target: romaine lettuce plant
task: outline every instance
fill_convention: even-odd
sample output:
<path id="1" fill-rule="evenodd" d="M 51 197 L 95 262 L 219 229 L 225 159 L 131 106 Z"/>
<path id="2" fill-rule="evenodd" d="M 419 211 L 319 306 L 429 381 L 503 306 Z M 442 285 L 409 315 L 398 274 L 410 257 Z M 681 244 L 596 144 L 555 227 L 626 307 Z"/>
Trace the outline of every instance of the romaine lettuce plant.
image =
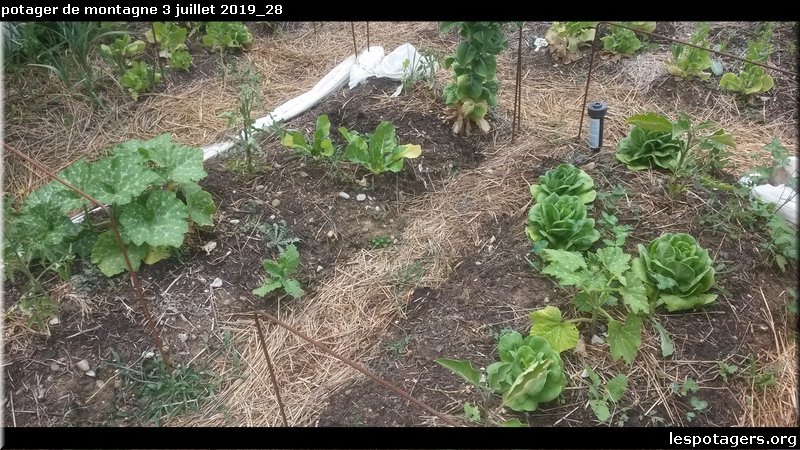
<path id="1" fill-rule="evenodd" d="M 384 121 L 379 124 L 374 133 L 362 135 L 340 126 L 339 131 L 348 143 L 345 149 L 345 157 L 350 161 L 361 165 L 371 171 L 373 175 L 378 175 L 386 171 L 398 173 L 402 170 L 405 159 L 411 159 L 419 157 L 421 153 L 421 146 L 412 144 L 398 145 L 394 125 L 390 122 Z"/>
<path id="2" fill-rule="evenodd" d="M 547 241 L 546 247 L 550 249 L 585 251 L 596 241 L 600 238 L 600 233 L 594 228 L 595 220 L 587 217 L 587 210 L 580 197 L 569 195 L 560 196 L 554 192 L 533 205 L 529 211 L 526 232 L 528 236 L 535 244 L 540 241 Z"/>
<path id="3" fill-rule="evenodd" d="M 148 91 L 157 83 L 161 81 L 162 75 L 151 66 L 144 62 L 140 61 L 134 61 L 129 69 L 127 69 L 120 79 L 121 86 L 127 89 L 131 97 L 134 101 L 138 100 L 139 94 Z"/>
<path id="4" fill-rule="evenodd" d="M 762 67 L 749 63 L 745 63 L 738 75 L 731 73 L 727 73 L 723 75 L 720 81 L 720 86 L 724 89 L 737 92 L 743 96 L 748 100 L 752 100 L 754 94 L 765 93 L 774 87 L 774 80 Z M 747 55 L 747 59 L 753 61 L 763 63 L 767 61 L 772 51 L 770 41 L 775 24 L 769 24 L 761 33 L 757 39 L 749 43 Z"/>
<path id="5" fill-rule="evenodd" d="M 302 296 L 303 292 L 298 281 L 290 277 L 297 270 L 299 263 L 299 253 L 294 244 L 289 244 L 286 248 L 280 255 L 277 261 L 267 260 L 263 260 L 263 267 L 268 276 L 263 282 L 261 286 L 253 290 L 253 294 L 263 297 L 269 293 L 279 288 L 283 289 L 285 293 L 298 300 Z"/>
<path id="6" fill-rule="evenodd" d="M 551 26 L 546 32 L 545 37 L 548 43 L 548 49 L 557 59 L 561 59 L 565 63 L 570 63 L 581 59 L 583 55 L 579 52 L 579 47 L 594 40 L 597 22 L 553 22 Z"/>
<path id="7" fill-rule="evenodd" d="M 168 133 L 147 141 L 132 140 L 116 146 L 111 155 L 94 162 L 79 161 L 59 173 L 59 177 L 108 206 L 117 221 L 134 271 L 143 263 L 152 264 L 169 256 L 171 250 L 182 246 L 186 234 L 194 225 L 209 226 L 216 208 L 210 194 L 196 183 L 207 175 L 203 168 L 203 154 L 201 149 L 173 143 Z M 99 221 L 91 214 L 86 214 L 83 223 L 74 224 L 66 214 L 90 207 L 89 201 L 54 181 L 30 193 L 6 229 L 6 254 L 25 255 L 25 265 L 38 260 L 50 263 L 71 255 L 90 258 L 107 277 L 126 271 L 125 261 L 107 221 Z"/>
<path id="8" fill-rule="evenodd" d="M 463 132 L 468 136 L 471 132 L 473 122 L 484 134 L 490 130 L 490 125 L 485 118 L 488 108 L 496 105 L 499 83 L 496 77 L 496 55 L 509 46 L 501 22 L 443 22 L 440 29 L 445 32 L 458 27 L 460 36 L 464 39 L 458 46 L 454 55 L 445 59 L 445 68 L 452 68 L 454 81 L 444 88 L 445 104 L 452 109 L 453 132 L 457 134 Z"/>
<path id="9" fill-rule="evenodd" d="M 117 38 L 109 45 L 103 44 L 100 48 L 100 57 L 115 67 L 119 75 L 123 74 L 131 64 L 132 58 L 144 52 L 146 45 L 145 41 L 139 40 L 133 41 L 130 35 L 126 34 Z"/>
<path id="10" fill-rule="evenodd" d="M 534 184 L 530 186 L 530 193 L 537 202 L 541 202 L 549 195 L 554 193 L 561 196 L 566 195 L 571 195 L 579 197 L 583 203 L 588 204 L 593 202 L 596 197 L 596 192 L 594 189 L 594 182 L 590 176 L 585 172 L 570 164 L 562 164 L 557 167 L 548 171 L 543 175 L 539 177 L 539 184 Z"/>
<path id="11" fill-rule="evenodd" d="M 175 24 L 171 22 L 153 22 L 151 29 L 146 32 L 145 36 L 148 42 L 157 45 L 159 49 L 159 56 L 165 58 L 170 58 L 171 53 L 187 49 L 185 43 L 187 36 L 187 29 Z"/>
<path id="12" fill-rule="evenodd" d="M 679 161 L 683 144 L 679 139 L 674 138 L 671 131 L 663 131 L 649 130 L 640 126 L 635 126 L 628 135 L 619 142 L 617 149 L 616 158 L 625 164 L 629 170 L 640 170 L 657 167 L 672 171 L 676 169 Z"/>
<path id="13" fill-rule="evenodd" d="M 563 368 L 563 362 L 558 352 L 551 347 L 547 339 L 537 336 L 522 337 L 519 333 L 513 331 L 500 337 L 498 347 L 500 360 L 487 367 L 485 379 L 468 361 L 440 358 L 435 361 L 477 387 L 502 396 L 503 405 L 515 411 L 535 411 L 540 404 L 554 400 L 560 396 L 566 385 L 566 378 Z"/>
<path id="14" fill-rule="evenodd" d="M 703 249 L 691 235 L 684 233 L 667 233 L 650 242 L 647 246 L 639 245 L 639 257 L 634 259 L 632 263 L 633 272 L 644 282 L 650 299 L 664 305 L 669 312 L 690 309 L 708 304 L 716 300 L 717 295 L 706 293 L 714 284 L 715 269 L 707 250 Z"/>
<path id="15" fill-rule="evenodd" d="M 600 38 L 603 43 L 604 50 L 618 59 L 624 56 L 628 56 L 632 55 L 642 47 L 642 43 L 638 38 L 635 32 L 618 26 L 612 26 L 609 34 Z"/>
<path id="16" fill-rule="evenodd" d="M 671 59 L 666 61 L 667 69 L 669 74 L 679 78 L 695 77 L 705 80 L 713 75 L 705 70 L 712 68 L 712 61 L 708 51 L 676 43 L 672 47 L 672 52 Z M 708 48 L 708 37 L 710 29 L 708 22 L 703 22 L 698 24 L 696 29 L 690 38 L 690 43 L 701 47 Z"/>
<path id="17" fill-rule="evenodd" d="M 248 47 L 251 44 L 253 39 L 252 35 L 247 28 L 242 22 L 208 22 L 206 25 L 206 33 L 203 37 L 203 41 L 204 45 L 214 50 L 224 51 L 228 49 Z"/>
<path id="18" fill-rule="evenodd" d="M 334 153 L 335 149 L 330 137 L 330 122 L 327 115 L 320 115 L 316 122 L 316 130 L 313 136 L 313 142 L 308 142 L 302 132 L 294 130 L 286 130 L 281 141 L 283 145 L 293 149 L 298 153 L 307 156 L 311 156 L 315 161 L 323 157 L 331 157 Z"/>

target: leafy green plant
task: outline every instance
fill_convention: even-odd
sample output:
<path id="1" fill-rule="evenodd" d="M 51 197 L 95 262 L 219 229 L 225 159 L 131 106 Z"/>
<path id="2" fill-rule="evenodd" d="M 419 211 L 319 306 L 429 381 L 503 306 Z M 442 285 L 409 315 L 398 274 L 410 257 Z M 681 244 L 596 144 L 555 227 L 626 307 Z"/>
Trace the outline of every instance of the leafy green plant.
<path id="1" fill-rule="evenodd" d="M 594 180 L 585 172 L 577 168 L 571 164 L 562 164 L 557 167 L 548 171 L 543 175 L 539 177 L 539 184 L 534 184 L 530 186 L 530 190 L 531 194 L 536 201 L 540 202 L 550 195 L 555 193 L 560 196 L 567 195 L 578 196 L 583 203 L 588 204 L 592 203 L 596 197 L 596 192 L 594 189 Z"/>
<path id="2" fill-rule="evenodd" d="M 742 69 L 738 74 L 728 73 L 724 74 L 720 80 L 720 86 L 724 89 L 736 92 L 743 96 L 748 100 L 752 100 L 754 94 L 765 93 L 774 87 L 774 79 L 760 66 L 750 63 L 745 63 Z M 768 59 L 772 51 L 770 42 L 774 28 L 774 23 L 765 27 L 756 40 L 749 42 L 746 59 L 756 62 L 765 63 Z"/>
<path id="3" fill-rule="evenodd" d="M 171 55 L 175 52 L 186 51 L 186 47 L 185 43 L 187 36 L 187 29 L 171 22 L 153 22 L 150 29 L 145 34 L 147 41 L 152 44 L 156 44 L 159 49 L 159 56 L 165 58 L 171 59 Z"/>
<path id="4" fill-rule="evenodd" d="M 666 62 L 668 73 L 678 78 L 696 77 L 705 80 L 713 75 L 705 70 L 712 68 L 712 62 L 708 51 L 676 43 L 672 45 L 672 52 L 671 59 Z M 707 40 L 710 30 L 708 22 L 701 22 L 697 26 L 694 32 L 690 38 L 689 43 L 708 49 L 709 44 Z"/>
<path id="5" fill-rule="evenodd" d="M 120 75 L 124 74 L 127 69 L 132 63 L 132 58 L 141 54 L 145 51 L 146 44 L 143 40 L 132 41 L 131 35 L 126 34 L 117 38 L 109 45 L 104 44 L 100 46 L 100 56 L 115 67 Z"/>
<path id="6" fill-rule="evenodd" d="M 369 244 L 372 249 L 377 249 L 389 247 L 392 243 L 391 237 L 387 235 L 383 235 L 379 236 L 376 236 L 369 240 Z"/>
<path id="7" fill-rule="evenodd" d="M 248 47 L 251 44 L 253 39 L 252 35 L 247 28 L 242 22 L 208 22 L 206 25 L 206 33 L 203 37 L 203 42 L 205 46 L 222 52 L 228 49 Z"/>
<path id="8" fill-rule="evenodd" d="M 221 116 L 227 119 L 229 126 L 239 126 L 241 130 L 238 140 L 238 144 L 245 151 L 245 165 L 248 172 L 252 174 L 254 172 L 253 157 L 254 153 L 260 149 L 260 146 L 256 139 L 256 134 L 261 130 L 254 126 L 256 119 L 252 117 L 255 112 L 256 108 L 260 107 L 262 102 L 261 91 L 261 81 L 259 76 L 253 72 L 252 66 L 248 66 L 242 76 L 238 99 L 239 101 L 237 110 L 223 113 Z"/>
<path id="9" fill-rule="evenodd" d="M 703 249 L 691 235 L 684 233 L 666 233 L 652 241 L 646 246 L 639 244 L 639 256 L 632 261 L 633 272 L 645 283 L 648 298 L 653 301 L 657 300 L 656 306 L 662 304 L 671 312 L 690 309 L 709 304 L 716 300 L 717 295 L 705 293 L 714 285 L 715 268 L 707 250 Z"/>
<path id="10" fill-rule="evenodd" d="M 585 370 L 591 382 L 588 392 L 590 398 L 589 404 L 594 414 L 600 422 L 608 422 L 613 416 L 609 408 L 609 403 L 614 404 L 618 403 L 624 395 L 627 388 L 628 378 L 624 375 L 618 375 L 609 380 L 602 391 L 600 390 L 601 383 L 601 379 L 593 369 L 587 366 Z"/>
<path id="11" fill-rule="evenodd" d="M 501 360 L 490 365 L 487 369 L 485 380 L 480 372 L 474 369 L 469 361 L 440 358 L 435 361 L 479 388 L 501 395 L 504 405 L 515 411 L 535 411 L 540 404 L 554 400 L 560 396 L 566 385 L 566 378 L 563 368 L 563 362 L 558 352 L 551 348 L 547 339 L 537 336 L 522 337 L 519 333 L 513 331 L 500 337 L 498 348 Z"/>
<path id="12" fill-rule="evenodd" d="M 288 245 L 301 242 L 300 238 L 289 236 L 285 219 L 270 225 L 262 224 L 258 228 L 265 240 L 268 249 L 273 249 L 277 248 L 282 254 Z"/>
<path id="13" fill-rule="evenodd" d="M 673 382 L 671 386 L 672 393 L 684 397 L 690 394 L 698 393 L 699 387 L 692 378 L 687 377 L 683 383 Z M 692 395 L 690 398 L 690 404 L 694 410 L 686 412 L 686 417 L 689 422 L 693 421 L 699 412 L 705 411 L 709 403 L 696 396 Z"/>
<path id="14" fill-rule="evenodd" d="M 766 204 L 755 199 L 751 203 L 751 208 L 765 209 L 770 212 L 767 221 L 767 227 L 769 231 L 769 239 L 759 246 L 770 255 L 772 260 L 784 272 L 785 272 L 790 260 L 797 260 L 798 254 L 798 241 L 797 230 L 792 227 L 783 217 L 776 213 L 774 205 Z"/>
<path id="15" fill-rule="evenodd" d="M 728 377 L 733 375 L 737 373 L 740 369 L 740 367 L 736 365 L 728 364 L 722 361 L 718 362 L 719 370 L 719 374 L 723 379 L 726 383 L 728 381 Z"/>
<path id="16" fill-rule="evenodd" d="M 666 116 L 652 112 L 629 117 L 625 123 L 635 125 L 629 136 L 619 143 L 616 157 L 632 170 L 638 170 L 649 165 L 664 167 L 672 172 L 670 187 L 671 194 L 683 191 L 684 183 L 682 179 L 701 170 L 708 169 L 713 158 L 719 156 L 725 147 L 732 147 L 736 145 L 733 136 L 725 132 L 716 122 L 708 120 L 695 124 L 686 113 L 679 112 L 677 120 L 671 121 Z"/>
<path id="17" fill-rule="evenodd" d="M 600 38 L 603 43 L 604 50 L 617 58 L 632 55 L 644 46 L 638 38 L 635 32 L 628 29 L 617 26 L 611 26 L 609 34 Z M 646 31 L 651 33 L 655 28 L 657 22 L 622 22 L 621 24 Z"/>
<path id="18" fill-rule="evenodd" d="M 168 133 L 147 141 L 131 140 L 116 146 L 111 155 L 91 163 L 78 161 L 59 173 L 59 177 L 108 206 L 118 222 L 122 239 L 127 247 L 129 260 L 134 270 L 138 270 L 142 262 L 152 264 L 169 256 L 170 250 L 180 247 L 191 227 L 212 225 L 212 217 L 216 209 L 210 194 L 196 183 L 207 175 L 203 168 L 203 153 L 201 149 L 173 143 Z M 91 214 L 85 214 L 83 222 L 74 224 L 66 215 L 74 211 L 87 210 L 90 201 L 54 181 L 28 194 L 19 211 L 12 211 L 12 220 L 6 222 L 5 255 L 25 255 L 22 264 L 26 265 L 38 260 L 51 263 L 72 255 L 91 259 L 107 277 L 126 271 L 127 267 L 108 221 L 99 221 Z"/>
<path id="19" fill-rule="evenodd" d="M 491 127 L 485 116 L 489 108 L 496 105 L 499 83 L 496 77 L 497 55 L 508 46 L 502 22 L 442 22 L 441 29 L 444 33 L 456 27 L 463 40 L 457 47 L 454 55 L 445 59 L 445 68 L 453 70 L 453 81 L 445 87 L 443 92 L 446 105 L 452 109 L 453 131 L 456 135 L 463 131 L 469 137 L 473 123 L 484 133 L 490 132 Z"/>
<path id="20" fill-rule="evenodd" d="M 308 142 L 302 132 L 294 130 L 286 130 L 281 141 L 283 145 L 293 149 L 298 153 L 306 156 L 310 156 L 316 160 L 322 157 L 329 157 L 333 156 L 335 149 L 330 137 L 330 122 L 327 115 L 322 115 L 317 118 L 316 125 L 316 130 L 314 133 L 312 142 Z"/>
<path id="21" fill-rule="evenodd" d="M 561 59 L 565 63 L 570 63 L 582 58 L 579 47 L 594 40 L 597 22 L 553 22 L 551 26 L 544 35 L 548 43 L 548 49 L 557 59 Z"/>
<path id="22" fill-rule="evenodd" d="M 639 316 L 648 316 L 651 310 L 643 282 L 631 268 L 631 256 L 618 247 L 605 247 L 585 256 L 580 253 L 561 250 L 544 249 L 541 254 L 545 263 L 542 273 L 556 278 L 562 286 L 573 286 L 579 290 L 572 302 L 579 313 L 590 314 L 590 318 L 562 320 L 559 308 L 550 306 L 532 313 L 533 326 L 530 334 L 546 337 L 556 349 L 563 350 L 574 347 L 578 342 L 578 330 L 576 324 L 585 323 L 595 329 L 599 318 L 608 322 L 608 340 L 612 356 L 615 360 L 622 359 L 631 364 L 640 346 L 642 320 Z M 626 316 L 622 322 L 610 314 L 610 308 L 619 307 L 620 297 L 625 308 L 616 308 Z"/>
<path id="23" fill-rule="evenodd" d="M 402 170 L 405 159 L 417 158 L 421 153 L 421 146 L 412 144 L 398 145 L 394 125 L 390 122 L 384 121 L 379 124 L 374 133 L 362 135 L 354 131 L 350 131 L 340 126 L 339 131 L 348 143 L 345 149 L 345 157 L 350 161 L 361 165 L 371 171 L 373 175 L 378 175 L 386 171 L 398 173 Z"/>
<path id="24" fill-rule="evenodd" d="M 530 240 L 535 243 L 539 241 L 547 241 L 547 248 L 582 251 L 586 250 L 596 241 L 600 238 L 600 234 L 594 227 L 595 223 L 594 219 L 588 218 L 586 208 L 581 198 L 570 195 L 563 196 L 553 193 L 533 205 L 529 211 L 526 232 Z"/>
<path id="25" fill-rule="evenodd" d="M 184 50 L 179 50 L 171 53 L 169 57 L 169 67 L 179 70 L 187 71 L 191 67 L 192 63 L 192 58 L 188 51 Z"/>
<path id="26" fill-rule="evenodd" d="M 603 238 L 603 243 L 607 246 L 613 246 L 623 248 L 626 240 L 633 230 L 632 226 L 625 224 L 619 224 L 616 215 L 609 214 L 605 211 L 601 211 L 601 219 L 598 220 L 598 223 L 601 227 L 607 236 L 613 238 Z"/>
<path id="27" fill-rule="evenodd" d="M 128 68 L 119 80 L 122 87 L 126 88 L 134 101 L 138 100 L 139 94 L 148 91 L 157 83 L 161 81 L 162 75 L 153 69 L 153 67 L 142 61 L 133 61 L 129 70 Z"/>
<path id="28" fill-rule="evenodd" d="M 673 136 L 671 131 L 664 131 L 648 130 L 640 126 L 635 126 L 628 135 L 619 142 L 617 149 L 616 158 L 627 166 L 628 170 L 641 170 L 654 167 L 658 167 L 672 171 L 676 169 L 683 145 L 681 141 Z"/>
<path id="29" fill-rule="evenodd" d="M 280 255 L 277 261 L 271 260 L 263 260 L 263 267 L 268 276 L 264 281 L 261 286 L 253 290 L 253 294 L 263 297 L 269 293 L 279 288 L 283 289 L 285 293 L 298 300 L 304 294 L 298 281 L 290 277 L 297 269 L 299 265 L 299 254 L 294 244 L 290 244 L 286 248 Z"/>

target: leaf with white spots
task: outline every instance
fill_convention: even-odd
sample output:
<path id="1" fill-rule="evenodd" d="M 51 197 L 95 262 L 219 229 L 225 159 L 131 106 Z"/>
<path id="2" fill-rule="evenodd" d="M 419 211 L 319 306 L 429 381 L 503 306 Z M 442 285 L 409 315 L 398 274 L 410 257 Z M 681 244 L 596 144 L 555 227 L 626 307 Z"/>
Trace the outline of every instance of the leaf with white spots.
<path id="1" fill-rule="evenodd" d="M 189 214 L 187 206 L 177 198 L 175 193 L 170 191 L 154 191 L 148 196 L 145 204 L 135 203 L 126 206 L 119 219 L 121 224 L 124 228 L 124 237 L 137 245 L 146 243 L 152 246 L 159 246 L 180 247 L 188 230 L 188 218 Z"/>

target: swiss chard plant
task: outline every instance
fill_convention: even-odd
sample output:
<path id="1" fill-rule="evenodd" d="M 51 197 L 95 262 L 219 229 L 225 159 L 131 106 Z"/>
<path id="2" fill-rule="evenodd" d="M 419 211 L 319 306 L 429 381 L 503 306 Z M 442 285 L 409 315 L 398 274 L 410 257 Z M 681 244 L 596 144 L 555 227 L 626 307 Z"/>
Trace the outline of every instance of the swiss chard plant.
<path id="1" fill-rule="evenodd" d="M 201 149 L 173 143 L 168 133 L 147 141 L 133 140 L 117 145 L 111 155 L 94 162 L 78 161 L 59 173 L 59 177 L 108 206 L 117 221 L 133 269 L 138 270 L 142 263 L 152 264 L 168 257 L 171 251 L 183 245 L 185 236 L 194 226 L 210 226 L 216 209 L 212 197 L 196 183 L 207 175 L 203 168 L 203 153 Z M 52 264 L 74 255 L 91 259 L 107 277 L 127 270 L 125 259 L 119 248 L 109 221 L 99 219 L 87 212 L 90 202 L 54 180 L 29 194 L 18 210 L 12 213 L 13 220 L 7 222 L 5 256 L 16 255 L 22 264 L 28 265 L 36 261 Z M 83 222 L 74 223 L 66 214 L 81 210 L 85 213 Z"/>
<path id="2" fill-rule="evenodd" d="M 587 209 L 580 197 L 569 195 L 560 196 L 556 193 L 553 193 L 534 204 L 529 211 L 526 232 L 530 240 L 535 244 L 545 241 L 546 248 L 579 251 L 585 251 L 596 241 L 600 238 L 600 234 L 595 228 L 595 220 L 587 217 Z"/>
<path id="3" fill-rule="evenodd" d="M 569 63 L 580 60 L 583 56 L 578 48 L 593 41 L 595 37 L 597 22 L 583 21 L 585 22 L 553 22 L 551 26 L 546 32 L 545 37 L 548 43 L 548 49 L 553 56 L 561 60 L 565 63 Z"/>
<path id="4" fill-rule="evenodd" d="M 720 80 L 720 86 L 724 89 L 739 93 L 748 100 L 752 100 L 754 95 L 766 92 L 773 88 L 774 84 L 774 79 L 760 66 L 750 63 L 745 63 L 742 69 L 738 74 L 730 73 L 724 74 Z M 766 63 L 772 51 L 770 42 L 775 24 L 768 24 L 755 40 L 749 43 L 746 59 L 761 63 Z"/>
<path id="5" fill-rule="evenodd" d="M 347 160 L 365 167 L 375 176 L 387 171 L 396 173 L 402 170 L 405 159 L 411 159 L 419 157 L 421 153 L 421 146 L 412 144 L 398 145 L 394 125 L 390 122 L 384 121 L 379 124 L 374 133 L 362 135 L 354 131 L 348 131 L 344 126 L 338 129 L 347 142 L 345 150 L 345 156 Z"/>
<path id="6" fill-rule="evenodd" d="M 659 305 L 663 304 L 669 312 L 690 309 L 709 304 L 716 300 L 717 295 L 708 293 L 715 281 L 715 269 L 707 250 L 702 248 L 691 235 L 684 233 L 667 233 L 650 242 L 647 246 L 639 245 L 639 256 L 632 261 L 633 272 L 644 282 L 649 299 Z"/>
<path id="7" fill-rule="evenodd" d="M 262 297 L 280 288 L 287 294 L 296 299 L 298 299 L 304 294 L 298 281 L 291 277 L 297 269 L 299 265 L 299 253 L 294 244 L 289 244 L 286 248 L 280 255 L 277 261 L 271 260 L 263 260 L 263 268 L 268 275 L 261 286 L 253 290 L 253 294 Z"/>
<path id="8" fill-rule="evenodd" d="M 296 130 L 287 130 L 284 134 L 281 143 L 285 146 L 293 149 L 298 153 L 305 156 L 311 156 L 315 161 L 323 157 L 330 157 L 334 155 L 335 148 L 330 138 L 330 122 L 327 115 L 320 115 L 316 122 L 316 129 L 311 142 L 307 141 L 303 133 Z"/>
<path id="9" fill-rule="evenodd" d="M 596 192 L 594 189 L 594 180 L 585 172 L 577 168 L 571 164 L 562 164 L 557 167 L 548 171 L 543 175 L 539 177 L 539 183 L 530 186 L 530 190 L 531 194 L 536 201 L 540 202 L 550 195 L 554 193 L 560 196 L 567 195 L 571 195 L 579 197 L 583 203 L 588 204 L 592 203 L 596 197 Z"/>
<path id="10" fill-rule="evenodd" d="M 134 101 L 138 100 L 140 93 L 147 92 L 157 83 L 161 81 L 162 77 L 161 73 L 157 71 L 150 65 L 142 61 L 133 61 L 130 68 L 126 70 L 119 80 L 121 86 L 127 89 L 129 94 Z"/>
<path id="11" fill-rule="evenodd" d="M 203 44 L 213 50 L 225 51 L 229 49 L 240 49 L 249 46 L 253 40 L 252 34 L 242 22 L 208 22 L 206 25 L 206 33 L 203 37 Z"/>
<path id="12" fill-rule="evenodd" d="M 503 405 L 515 411 L 535 411 L 540 405 L 557 399 L 566 387 L 566 378 L 563 367 L 563 362 L 558 351 L 551 346 L 547 339 L 537 336 L 523 336 L 514 330 L 501 336 L 498 345 L 499 361 L 493 363 L 487 367 L 485 376 L 475 369 L 469 361 L 441 358 L 436 360 L 437 363 L 450 370 L 481 390 L 502 396 Z"/>
<path id="13" fill-rule="evenodd" d="M 497 62 L 496 56 L 509 45 L 501 22 L 442 22 L 441 31 L 448 31 L 457 27 L 463 40 L 457 47 L 455 54 L 445 59 L 445 68 L 452 68 L 454 81 L 444 88 L 444 97 L 446 105 L 452 110 L 453 132 L 457 134 L 463 132 L 469 136 L 473 123 L 484 133 L 490 131 L 490 125 L 485 118 L 488 108 L 496 106 L 499 84 L 496 75 Z"/>
<path id="14" fill-rule="evenodd" d="M 675 43 L 672 47 L 671 59 L 666 62 L 668 73 L 677 78 L 697 77 L 702 80 L 710 78 L 712 74 L 705 71 L 712 67 L 712 61 L 708 51 L 702 49 Z M 698 24 L 696 30 L 691 36 L 689 42 L 699 47 L 708 48 L 709 44 L 707 39 L 710 31 L 709 25 L 706 21 Z"/>
<path id="15" fill-rule="evenodd" d="M 119 75 L 123 75 L 128 68 L 132 63 L 133 58 L 143 53 L 146 47 L 146 43 L 141 40 L 132 41 L 131 35 L 126 34 L 116 38 L 110 45 L 102 44 L 100 47 L 100 57 L 115 67 Z"/>
<path id="16" fill-rule="evenodd" d="M 614 360 L 624 359 L 626 363 L 631 364 L 641 344 L 642 317 L 649 316 L 651 308 L 643 281 L 631 268 L 631 256 L 618 247 L 605 247 L 584 255 L 580 253 L 561 250 L 543 249 L 542 256 L 545 263 L 541 273 L 555 277 L 562 286 L 574 286 L 578 291 L 571 302 L 578 312 L 590 316 L 566 320 L 562 319 L 560 310 L 552 305 L 533 312 L 531 335 L 546 337 L 553 347 L 562 351 L 576 347 L 579 339 L 578 324 L 587 324 L 592 329 L 596 329 L 599 320 L 607 322 L 609 347 Z"/>

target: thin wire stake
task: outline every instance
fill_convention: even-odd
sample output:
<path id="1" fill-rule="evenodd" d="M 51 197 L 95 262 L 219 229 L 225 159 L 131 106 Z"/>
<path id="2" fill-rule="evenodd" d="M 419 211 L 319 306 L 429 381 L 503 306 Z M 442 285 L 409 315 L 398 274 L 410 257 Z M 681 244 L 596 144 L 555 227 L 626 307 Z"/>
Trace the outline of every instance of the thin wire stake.
<path id="1" fill-rule="evenodd" d="M 580 141 L 583 123 L 588 97 L 589 88 L 593 69 L 593 61 L 596 50 L 600 27 L 604 22 L 600 22 L 596 27 L 594 37 L 591 48 L 589 66 L 585 86 L 585 90 L 581 107 L 581 116 L 579 124 L 579 130 L 576 139 Z"/>
<path id="2" fill-rule="evenodd" d="M 371 373 L 359 364 L 344 356 L 337 353 L 298 330 L 277 318 L 263 311 L 259 311 L 254 313 L 260 315 L 302 339 L 317 348 L 341 361 L 365 375 L 377 383 L 434 415 L 453 427 L 461 426 L 443 413 L 436 410 L 425 403 L 413 397 L 408 393 L 402 389 Z"/>
<path id="3" fill-rule="evenodd" d="M 517 67 L 514 104 L 512 124 L 512 135 L 511 142 L 515 142 L 516 129 L 520 127 L 521 117 L 521 69 L 522 47 L 522 29 L 524 22 L 519 26 L 519 36 L 517 58 Z"/>
<path id="4" fill-rule="evenodd" d="M 280 387 L 277 380 L 265 341 L 258 314 L 253 314 L 260 344 L 266 359 L 271 379 L 275 389 L 276 397 L 284 427 L 288 427 L 288 423 L 280 393 Z"/>
<path id="5" fill-rule="evenodd" d="M 358 56 L 358 52 L 357 48 L 355 31 L 354 24 L 354 22 L 351 22 L 351 30 L 353 39 L 354 53 L 356 56 L 357 57 Z"/>

